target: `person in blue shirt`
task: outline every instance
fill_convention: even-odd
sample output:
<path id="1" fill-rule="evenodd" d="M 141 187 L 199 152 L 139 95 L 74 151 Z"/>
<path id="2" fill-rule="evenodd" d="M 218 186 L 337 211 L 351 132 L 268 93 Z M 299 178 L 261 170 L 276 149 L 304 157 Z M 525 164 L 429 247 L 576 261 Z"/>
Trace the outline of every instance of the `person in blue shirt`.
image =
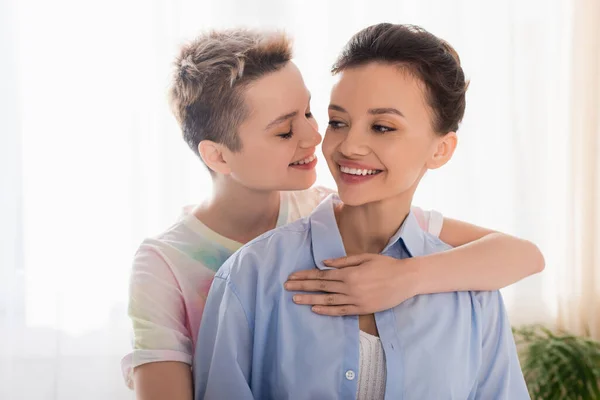
<path id="1" fill-rule="evenodd" d="M 364 29 L 351 38 L 332 69 L 338 80 L 332 91 L 329 109 L 329 123 L 322 150 L 340 193 L 329 197 L 308 217 L 262 235 L 241 248 L 218 271 L 209 294 L 199 332 L 194 368 L 195 399 L 408 399 L 498 399 L 517 400 L 529 398 L 500 292 L 458 292 L 418 295 L 389 310 L 369 315 L 335 317 L 318 315 L 308 307 L 298 306 L 284 286 L 290 274 L 309 268 L 328 271 L 326 260 L 353 254 L 376 253 L 400 259 L 428 255 L 446 250 L 451 247 L 421 229 L 410 209 L 414 193 L 426 171 L 439 168 L 450 160 L 457 144 L 456 131 L 465 111 L 467 85 L 458 55 L 449 44 L 417 26 L 380 24 Z M 326 302 L 340 304 L 342 292 L 332 280 L 321 290 L 332 293 Z"/>

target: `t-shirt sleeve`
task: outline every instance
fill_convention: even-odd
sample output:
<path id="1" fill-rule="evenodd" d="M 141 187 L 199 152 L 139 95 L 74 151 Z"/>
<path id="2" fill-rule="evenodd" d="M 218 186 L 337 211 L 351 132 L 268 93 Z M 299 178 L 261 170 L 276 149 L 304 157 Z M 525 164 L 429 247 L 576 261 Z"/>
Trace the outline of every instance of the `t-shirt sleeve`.
<path id="1" fill-rule="evenodd" d="M 443 225 L 443 216 L 440 212 L 433 210 L 424 210 L 417 206 L 413 206 L 411 210 L 414 214 L 418 222 L 422 229 L 435 236 L 439 238 Z"/>
<path id="2" fill-rule="evenodd" d="M 186 326 L 186 319 L 184 297 L 175 277 L 171 269 L 159 252 L 143 245 L 135 255 L 130 280 L 128 313 L 133 327 L 133 350 L 122 359 L 122 372 L 127 385 L 133 389 L 133 368 L 147 363 L 163 361 L 177 361 L 191 365 L 192 359 L 193 346 L 190 332 Z"/>

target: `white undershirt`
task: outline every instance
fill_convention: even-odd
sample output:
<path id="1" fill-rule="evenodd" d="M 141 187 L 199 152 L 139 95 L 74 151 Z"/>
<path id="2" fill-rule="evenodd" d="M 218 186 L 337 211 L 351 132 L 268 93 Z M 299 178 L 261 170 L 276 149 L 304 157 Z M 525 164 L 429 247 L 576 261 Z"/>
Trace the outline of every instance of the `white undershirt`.
<path id="1" fill-rule="evenodd" d="M 373 400 L 384 399 L 386 380 L 386 368 L 384 352 L 381 342 L 379 338 L 362 331 L 360 331 L 359 339 L 360 347 L 359 368 L 358 387 L 357 400 Z"/>

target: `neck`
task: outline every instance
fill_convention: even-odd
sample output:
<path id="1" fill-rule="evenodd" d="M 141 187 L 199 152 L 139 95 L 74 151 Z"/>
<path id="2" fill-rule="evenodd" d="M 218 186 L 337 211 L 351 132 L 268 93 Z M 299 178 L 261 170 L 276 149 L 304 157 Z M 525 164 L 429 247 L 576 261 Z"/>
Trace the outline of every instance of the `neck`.
<path id="1" fill-rule="evenodd" d="M 230 178 L 221 176 L 213 178 L 213 195 L 194 210 L 194 215 L 209 228 L 223 236 L 241 243 L 245 243 L 266 232 L 276 227 L 279 212 L 280 198 L 280 191 L 262 191 L 250 189 L 241 185 Z"/>
<path id="2" fill-rule="evenodd" d="M 407 193 L 396 197 L 358 206 L 341 205 L 336 211 L 338 225 L 344 246 L 348 255 L 366 253 L 381 253 L 391 238 L 398 230 L 409 213 L 413 193 Z"/>

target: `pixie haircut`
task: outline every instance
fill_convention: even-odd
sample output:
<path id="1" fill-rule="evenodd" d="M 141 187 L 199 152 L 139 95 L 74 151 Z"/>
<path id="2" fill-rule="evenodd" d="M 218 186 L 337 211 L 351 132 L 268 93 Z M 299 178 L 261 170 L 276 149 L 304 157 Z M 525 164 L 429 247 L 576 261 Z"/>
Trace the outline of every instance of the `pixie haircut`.
<path id="1" fill-rule="evenodd" d="M 250 113 L 244 101 L 244 90 L 248 84 L 267 74 L 283 68 L 292 58 L 292 43 L 284 33 L 242 29 L 213 31 L 202 35 L 182 47 L 176 59 L 173 80 L 169 93 L 169 99 L 172 110 L 181 127 L 184 139 L 193 151 L 199 156 L 198 146 L 201 141 L 208 140 L 222 144 L 233 151 L 238 151 L 242 148 L 237 132 L 240 125 Z"/>
<path id="2" fill-rule="evenodd" d="M 468 85 L 457 52 L 445 41 L 417 26 L 382 23 L 365 28 L 353 36 L 346 45 L 332 68 L 334 75 L 347 69 L 364 65 L 373 62 L 379 62 L 398 66 L 422 81 L 425 87 L 425 97 L 433 113 L 432 120 L 432 127 L 437 134 L 442 135 L 457 131 L 464 114 L 466 103 L 465 97 Z"/>

